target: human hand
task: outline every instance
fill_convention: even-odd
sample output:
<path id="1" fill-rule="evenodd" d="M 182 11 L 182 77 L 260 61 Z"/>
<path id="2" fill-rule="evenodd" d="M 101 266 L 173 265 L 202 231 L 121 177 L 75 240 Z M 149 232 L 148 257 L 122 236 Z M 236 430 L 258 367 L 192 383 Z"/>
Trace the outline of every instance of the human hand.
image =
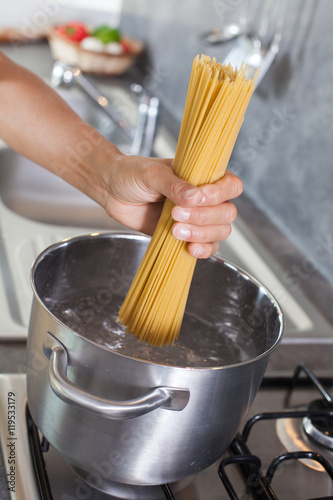
<path id="1" fill-rule="evenodd" d="M 197 258 L 208 258 L 218 250 L 219 241 L 226 239 L 231 231 L 231 223 L 235 220 L 237 213 L 236 207 L 230 200 L 240 195 L 243 188 L 241 180 L 233 174 L 227 171 L 224 177 L 214 183 L 195 187 L 186 181 L 179 178 L 171 170 L 171 160 L 119 155 L 113 163 L 109 173 L 110 177 L 108 180 L 109 192 L 106 198 L 104 208 L 113 218 L 129 227 L 151 235 L 154 231 L 160 215 L 165 197 L 169 198 L 175 205 L 172 211 L 172 216 L 175 222 L 172 228 L 173 235 L 178 239 L 189 242 L 188 250 L 191 255 Z"/>

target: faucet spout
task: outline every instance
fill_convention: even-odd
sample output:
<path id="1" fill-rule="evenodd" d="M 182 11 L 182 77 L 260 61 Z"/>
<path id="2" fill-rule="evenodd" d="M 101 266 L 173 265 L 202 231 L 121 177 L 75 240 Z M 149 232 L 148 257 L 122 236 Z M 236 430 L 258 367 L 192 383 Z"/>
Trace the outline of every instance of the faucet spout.
<path id="1" fill-rule="evenodd" d="M 131 146 L 130 150 L 131 154 L 139 154 L 145 156 L 151 156 L 153 147 L 159 103 L 158 98 L 148 96 L 143 90 L 141 86 L 135 85 L 136 88 L 140 87 L 142 91 L 139 97 L 137 122 L 134 128 L 123 115 L 118 110 L 107 97 L 103 95 L 95 85 L 82 74 L 81 70 L 77 67 L 57 60 L 54 64 L 51 77 L 51 84 L 55 87 L 71 87 L 72 83 L 76 83 L 80 89 L 84 91 L 95 104 L 105 112 L 112 121 L 125 135 L 127 140 L 131 140 Z"/>

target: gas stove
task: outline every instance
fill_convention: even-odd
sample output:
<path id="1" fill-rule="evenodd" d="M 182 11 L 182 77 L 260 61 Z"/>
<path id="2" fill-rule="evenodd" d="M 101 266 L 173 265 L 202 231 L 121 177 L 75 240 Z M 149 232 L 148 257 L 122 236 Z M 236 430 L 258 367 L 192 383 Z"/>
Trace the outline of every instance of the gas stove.
<path id="1" fill-rule="evenodd" d="M 218 462 L 195 476 L 170 485 L 148 486 L 115 485 L 108 495 L 98 490 L 99 482 L 106 472 L 101 463 L 92 481 L 96 487 L 87 484 L 75 474 L 66 462 L 41 435 L 30 416 L 26 394 L 26 378 L 24 374 L 0 375 L 0 404 L 7 417 L 1 421 L 0 435 L 2 454 L 2 470 L 0 474 L 0 500 L 109 500 L 114 499 L 141 500 L 221 500 L 228 499 L 249 500 L 254 499 L 277 500 L 333 499 L 333 402 L 329 392 L 333 387 L 333 378 L 318 379 L 306 365 L 300 364 L 292 377 L 268 377 L 264 379 L 245 423 L 233 441 L 231 447 Z M 66 422 L 59 423 L 59 433 Z"/>

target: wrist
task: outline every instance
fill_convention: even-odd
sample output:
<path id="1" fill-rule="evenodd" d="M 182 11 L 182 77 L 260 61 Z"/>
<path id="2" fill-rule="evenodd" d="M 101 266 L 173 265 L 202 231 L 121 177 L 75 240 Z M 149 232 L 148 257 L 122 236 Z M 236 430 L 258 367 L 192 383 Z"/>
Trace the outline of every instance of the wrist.
<path id="1" fill-rule="evenodd" d="M 89 197 L 105 208 L 107 197 L 109 193 L 111 176 L 117 162 L 118 157 L 123 155 L 118 148 L 111 143 L 106 139 L 95 129 L 84 123 L 80 128 L 80 139 L 65 146 L 61 161 L 57 160 L 52 161 L 51 170 L 67 182 L 86 194 Z"/>
<path id="2" fill-rule="evenodd" d="M 124 156 L 116 146 L 103 137 L 102 136 L 102 141 L 94 148 L 88 156 L 85 165 L 84 170 L 87 176 L 85 182 L 89 183 L 87 195 L 93 199 L 106 210 L 110 196 L 112 196 L 112 189 L 118 176 L 117 172 L 121 168 L 120 164 L 121 160 Z"/>

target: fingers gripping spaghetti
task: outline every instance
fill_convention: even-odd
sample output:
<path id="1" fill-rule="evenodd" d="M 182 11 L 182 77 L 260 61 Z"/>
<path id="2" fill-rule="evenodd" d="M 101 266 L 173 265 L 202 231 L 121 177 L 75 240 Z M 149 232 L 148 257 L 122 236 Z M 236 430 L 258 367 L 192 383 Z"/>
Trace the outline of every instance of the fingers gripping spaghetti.
<path id="1" fill-rule="evenodd" d="M 234 69 L 229 65 L 223 65 L 203 55 L 194 59 L 187 94 L 182 122 L 173 167 L 175 174 L 197 186 L 213 182 L 224 175 L 249 102 L 254 90 L 254 80 L 246 80 L 244 68 Z M 160 346 L 173 343 L 179 334 L 196 261 L 187 251 L 187 243 L 174 238 L 170 230 L 174 222 L 171 216 L 173 205 L 170 200 L 166 200 L 156 229 L 142 261 L 120 310 L 118 319 L 125 326 L 128 332 L 153 345 Z"/>

